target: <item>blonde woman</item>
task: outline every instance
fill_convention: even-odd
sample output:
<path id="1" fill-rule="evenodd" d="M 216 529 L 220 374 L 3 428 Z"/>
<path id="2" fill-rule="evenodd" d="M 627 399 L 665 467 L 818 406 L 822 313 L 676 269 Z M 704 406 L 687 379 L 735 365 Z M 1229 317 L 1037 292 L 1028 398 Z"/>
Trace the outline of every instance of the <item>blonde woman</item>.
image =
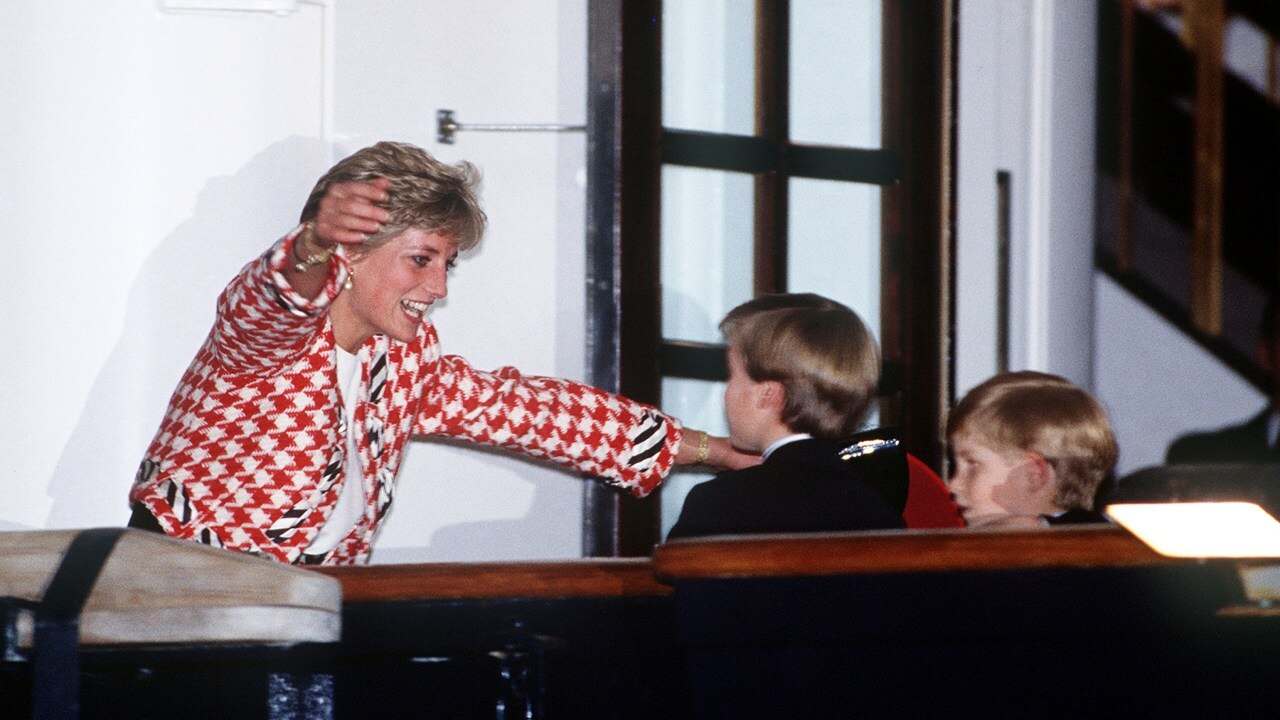
<path id="1" fill-rule="evenodd" d="M 652 491 L 676 463 L 751 464 L 754 458 L 733 451 L 726 440 L 688 429 L 656 409 L 572 381 L 522 375 L 512 367 L 483 373 L 458 356 L 444 355 L 428 311 L 447 294 L 448 268 L 481 239 L 487 220 L 477 200 L 478 172 L 466 162 L 448 166 L 413 145 L 383 142 L 344 158 L 319 180 L 302 212 L 302 223 L 235 276 L 219 298 L 215 325 L 173 394 L 167 414 L 140 467 L 130 497 L 134 511 L 130 525 L 291 563 L 338 564 L 365 562 L 395 496 L 396 478 L 409 439 L 416 435 L 442 435 L 505 448 L 581 470 L 640 496 Z"/>

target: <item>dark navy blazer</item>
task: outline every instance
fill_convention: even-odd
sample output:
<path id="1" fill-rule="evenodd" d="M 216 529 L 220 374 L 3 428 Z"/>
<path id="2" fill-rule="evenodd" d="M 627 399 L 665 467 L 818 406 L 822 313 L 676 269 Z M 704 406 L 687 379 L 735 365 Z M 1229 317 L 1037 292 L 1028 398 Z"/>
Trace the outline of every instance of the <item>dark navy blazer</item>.
<path id="1" fill-rule="evenodd" d="M 839 452 L 851 442 L 808 439 L 791 442 L 776 449 L 760 466 L 722 473 L 690 490 L 679 518 L 666 539 L 728 534 L 823 532 L 903 528 L 902 512 L 906 501 L 908 482 L 905 454 L 897 445 L 844 460 Z"/>

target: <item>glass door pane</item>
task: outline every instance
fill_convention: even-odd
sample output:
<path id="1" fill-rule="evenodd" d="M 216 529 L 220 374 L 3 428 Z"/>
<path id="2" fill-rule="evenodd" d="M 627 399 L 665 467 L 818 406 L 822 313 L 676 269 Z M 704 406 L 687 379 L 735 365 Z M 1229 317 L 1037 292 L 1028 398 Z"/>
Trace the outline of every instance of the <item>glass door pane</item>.
<path id="1" fill-rule="evenodd" d="M 700 0 L 696 2 L 681 1 L 663 3 L 662 41 L 663 45 L 662 91 L 663 95 L 663 125 L 668 128 L 745 135 L 754 133 L 755 72 L 754 68 L 755 0 Z"/>
<path id="2" fill-rule="evenodd" d="M 717 326 L 729 309 L 751 298 L 753 290 L 753 176 L 745 174 L 668 165 L 662 168 L 661 233 L 662 338 L 708 343 L 723 342 Z M 718 435 L 728 435 L 723 409 L 724 383 L 673 377 L 663 377 L 661 407 L 691 426 Z M 672 474 L 661 486 L 661 532 L 663 537 L 677 520 L 686 495 L 691 487 L 711 477 L 710 473 L 681 470 Z"/>
<path id="3" fill-rule="evenodd" d="M 879 186 L 835 181 L 795 178 L 790 183 L 791 216 L 788 231 L 788 286 L 792 292 L 813 292 L 843 303 L 858 313 L 879 344 L 881 344 L 881 190 Z M 874 404 L 867 426 L 879 425 L 880 420 L 878 408 Z"/>
<path id="4" fill-rule="evenodd" d="M 756 201 L 769 202 L 767 193 L 756 196 L 756 175 L 670 165 L 662 166 L 660 219 L 661 327 L 664 341 L 722 342 L 717 323 L 730 309 L 754 296 L 756 232 L 772 233 L 754 223 L 775 216 L 788 224 L 774 251 L 786 255 L 785 287 L 794 292 L 817 292 L 855 308 L 878 339 L 880 327 L 880 186 L 787 177 L 787 143 L 877 149 L 881 146 L 881 0 L 791 0 L 788 38 L 772 38 L 787 46 L 789 71 L 784 80 L 791 107 L 755 108 L 756 71 L 778 78 L 773 68 L 755 68 L 779 53 L 755 47 L 757 0 L 664 1 L 663 6 L 663 128 L 753 136 L 758 120 L 770 127 L 769 114 L 789 113 L 790 138 L 767 137 L 779 182 L 786 182 L 785 205 L 755 208 Z M 728 433 L 723 411 L 723 383 L 664 376 L 661 406 L 694 427 L 718 434 Z M 661 529 L 664 536 L 678 516 L 689 488 L 711 475 L 680 472 L 667 479 L 661 494 Z M 769 5 L 758 4 L 770 18 Z"/>
<path id="5" fill-rule="evenodd" d="M 662 170 L 661 242 L 662 330 L 663 338 L 714 343 L 721 341 L 717 325 L 729 309 L 751 298 L 753 289 L 752 268 L 753 236 L 753 181 L 751 175 L 666 165 Z"/>
<path id="6" fill-rule="evenodd" d="M 814 292 L 846 304 L 859 314 L 872 332 L 879 340 L 881 286 L 880 187 L 875 185 L 797 178 L 791 180 L 789 192 L 790 218 L 788 233 L 788 288 L 794 292 Z"/>
<path id="7" fill-rule="evenodd" d="M 720 436 L 728 436 L 728 426 L 723 410 L 723 395 L 726 383 L 668 377 L 662 379 L 662 408 L 674 414 L 689 426 Z M 663 538 L 678 518 L 686 495 L 693 486 L 712 477 L 712 473 L 681 469 L 671 473 L 661 487 L 661 534 Z"/>
<path id="8" fill-rule="evenodd" d="M 790 5 L 790 117 L 791 141 L 798 143 L 879 149 L 881 145 L 881 0 L 793 0 Z"/>

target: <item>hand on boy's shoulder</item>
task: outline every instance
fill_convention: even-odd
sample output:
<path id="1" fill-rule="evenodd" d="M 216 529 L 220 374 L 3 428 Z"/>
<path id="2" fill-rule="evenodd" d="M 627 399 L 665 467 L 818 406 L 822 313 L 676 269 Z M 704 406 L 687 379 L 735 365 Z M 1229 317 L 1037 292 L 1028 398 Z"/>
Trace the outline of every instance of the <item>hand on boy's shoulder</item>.
<path id="1" fill-rule="evenodd" d="M 727 470 L 739 470 L 759 465 L 762 461 L 759 455 L 742 452 L 733 447 L 727 438 L 711 437 L 712 448 L 708 458 L 708 463 Z"/>
<path id="2" fill-rule="evenodd" d="M 675 458 L 676 465 L 704 465 L 727 470 L 739 470 L 760 464 L 761 460 L 759 455 L 742 452 L 733 447 L 729 439 L 686 428 Z"/>

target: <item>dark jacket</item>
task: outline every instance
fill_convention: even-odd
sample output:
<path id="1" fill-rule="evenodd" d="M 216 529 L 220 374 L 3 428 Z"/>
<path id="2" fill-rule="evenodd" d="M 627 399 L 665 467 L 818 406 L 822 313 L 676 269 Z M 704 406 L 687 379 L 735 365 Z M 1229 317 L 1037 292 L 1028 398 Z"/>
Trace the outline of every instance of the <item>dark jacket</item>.
<path id="1" fill-rule="evenodd" d="M 902 528 L 908 484 L 905 454 L 896 446 L 843 460 L 839 453 L 851 442 L 808 439 L 788 443 L 774 451 L 761 465 L 743 470 L 723 472 L 690 490 L 679 518 L 666 539 L 731 534 L 823 532 Z"/>
<path id="2" fill-rule="evenodd" d="M 1166 459 L 1167 464 L 1242 463 L 1272 463 L 1280 461 L 1280 457 L 1268 444 L 1266 433 L 1267 420 L 1271 410 L 1267 409 L 1246 423 L 1227 427 L 1216 431 L 1196 433 L 1181 437 L 1170 445 Z"/>
<path id="3" fill-rule="evenodd" d="M 1048 525 L 1053 526 L 1105 523 L 1110 522 L 1105 515 L 1097 511 L 1075 508 L 1058 514 L 1042 516 Z"/>

